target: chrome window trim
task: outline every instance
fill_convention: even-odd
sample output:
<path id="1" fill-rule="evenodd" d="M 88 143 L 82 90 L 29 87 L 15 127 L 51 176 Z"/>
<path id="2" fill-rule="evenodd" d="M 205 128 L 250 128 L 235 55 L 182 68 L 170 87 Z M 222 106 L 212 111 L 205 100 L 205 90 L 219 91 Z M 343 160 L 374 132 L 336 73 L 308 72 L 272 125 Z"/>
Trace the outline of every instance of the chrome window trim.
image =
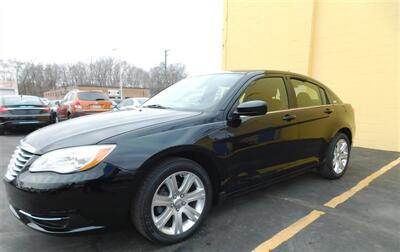
<path id="1" fill-rule="evenodd" d="M 304 107 L 300 107 L 292 108 L 284 110 L 280 110 L 274 111 L 269 112 L 267 111 L 266 115 L 272 113 L 284 112 L 288 111 L 287 112 L 299 110 L 313 108 L 317 108 L 321 107 L 321 108 L 329 106 L 331 106 L 334 104 L 325 104 L 323 105 L 312 106 Z"/>

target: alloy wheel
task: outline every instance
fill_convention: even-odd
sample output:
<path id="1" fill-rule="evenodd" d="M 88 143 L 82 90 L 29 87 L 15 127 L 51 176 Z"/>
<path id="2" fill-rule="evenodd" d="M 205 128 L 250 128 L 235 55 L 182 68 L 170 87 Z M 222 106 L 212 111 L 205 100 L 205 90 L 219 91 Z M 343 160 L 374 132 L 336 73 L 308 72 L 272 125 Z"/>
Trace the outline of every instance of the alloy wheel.
<path id="1" fill-rule="evenodd" d="M 168 235 L 178 235 L 187 231 L 195 225 L 199 219 L 203 211 L 206 200 L 206 195 L 204 185 L 200 178 L 192 172 L 184 171 L 180 171 L 169 176 L 160 184 L 155 193 L 152 200 L 151 210 L 152 218 L 154 224 L 161 233 Z"/>
<path id="2" fill-rule="evenodd" d="M 348 160 L 348 146 L 347 142 L 343 139 L 339 139 L 336 144 L 334 150 L 332 163 L 333 169 L 336 174 L 339 174 L 343 172 L 347 164 Z"/>

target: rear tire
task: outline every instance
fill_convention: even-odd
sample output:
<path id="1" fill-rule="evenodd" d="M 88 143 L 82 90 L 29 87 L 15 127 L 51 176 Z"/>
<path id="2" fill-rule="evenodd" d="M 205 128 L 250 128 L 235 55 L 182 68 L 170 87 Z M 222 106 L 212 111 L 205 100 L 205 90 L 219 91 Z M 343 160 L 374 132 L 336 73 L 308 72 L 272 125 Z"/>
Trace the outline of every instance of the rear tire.
<path id="1" fill-rule="evenodd" d="M 132 221 L 137 230 L 145 237 L 151 241 L 166 244 L 170 244 L 182 241 L 192 235 L 198 228 L 205 218 L 211 206 L 212 198 L 212 185 L 207 173 L 199 164 L 191 160 L 183 158 L 170 158 L 158 164 L 145 178 L 140 186 L 135 199 L 132 204 L 131 211 L 131 215 Z"/>
<path id="2" fill-rule="evenodd" d="M 321 176 L 330 179 L 337 179 L 343 176 L 344 173 L 346 172 L 350 157 L 350 153 L 351 149 L 350 141 L 347 135 L 343 133 L 338 133 L 331 141 L 327 150 L 323 163 L 319 168 L 319 172 Z"/>

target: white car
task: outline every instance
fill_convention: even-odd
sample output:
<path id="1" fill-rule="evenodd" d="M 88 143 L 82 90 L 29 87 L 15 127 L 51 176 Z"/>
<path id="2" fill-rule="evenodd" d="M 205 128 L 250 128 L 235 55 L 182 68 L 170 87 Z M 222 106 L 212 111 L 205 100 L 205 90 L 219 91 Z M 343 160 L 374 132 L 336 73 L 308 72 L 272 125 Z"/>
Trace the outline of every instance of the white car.
<path id="1" fill-rule="evenodd" d="M 150 98 L 144 97 L 137 97 L 133 98 L 129 98 L 122 101 L 116 106 L 116 110 L 125 110 L 136 109 L 140 107 L 143 103 L 149 99 Z"/>
<path id="2" fill-rule="evenodd" d="M 50 102 L 50 100 L 46 98 L 40 97 L 39 97 L 42 102 L 46 105 L 48 105 Z"/>

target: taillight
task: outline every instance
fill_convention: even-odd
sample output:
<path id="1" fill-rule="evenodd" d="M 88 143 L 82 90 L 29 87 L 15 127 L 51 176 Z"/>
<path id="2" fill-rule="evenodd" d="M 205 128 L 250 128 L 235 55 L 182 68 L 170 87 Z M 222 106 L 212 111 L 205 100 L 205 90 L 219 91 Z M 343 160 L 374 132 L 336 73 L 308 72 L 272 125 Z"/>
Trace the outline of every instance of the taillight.
<path id="1" fill-rule="evenodd" d="M 8 108 L 1 106 L 0 107 L 0 113 L 4 113 L 8 111 Z"/>
<path id="2" fill-rule="evenodd" d="M 82 108 L 82 106 L 81 106 L 79 101 L 76 101 L 73 106 L 74 106 L 75 109 L 81 110 Z"/>
<path id="3" fill-rule="evenodd" d="M 50 112 L 51 110 L 51 108 L 49 107 L 45 107 L 44 109 L 43 107 L 43 112 Z"/>

